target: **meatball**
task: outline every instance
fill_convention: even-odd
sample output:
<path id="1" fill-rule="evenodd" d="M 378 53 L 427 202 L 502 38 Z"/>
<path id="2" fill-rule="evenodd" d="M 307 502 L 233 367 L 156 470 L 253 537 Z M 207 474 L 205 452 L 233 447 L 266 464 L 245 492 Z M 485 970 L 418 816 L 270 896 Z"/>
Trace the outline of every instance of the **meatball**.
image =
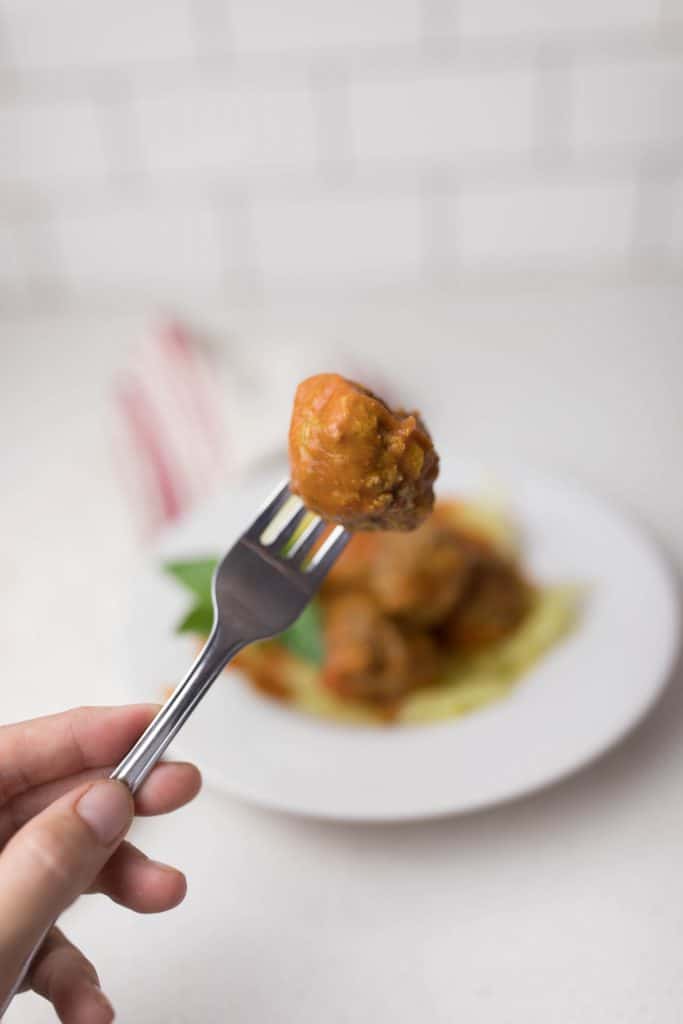
<path id="1" fill-rule="evenodd" d="M 435 641 L 425 632 L 405 625 L 400 626 L 382 613 L 370 596 L 359 593 L 348 593 L 329 603 L 325 618 L 326 661 L 323 670 L 323 684 L 340 696 L 382 703 L 390 702 L 419 687 L 426 686 L 435 680 L 439 668 Z"/>
<path id="2" fill-rule="evenodd" d="M 434 499 L 433 487 L 438 471 L 438 459 L 429 434 L 417 413 L 394 412 L 372 392 L 336 374 L 322 374 L 304 380 L 297 388 L 289 435 L 289 449 L 292 490 L 299 495 L 310 509 L 328 520 L 356 530 L 413 530 L 431 513 Z"/>
<path id="3" fill-rule="evenodd" d="M 454 529 L 435 515 L 411 534 L 388 534 L 383 536 L 374 559 L 370 585 L 373 594 L 384 612 L 421 626 L 433 626 L 443 622 L 462 596 L 469 582 L 475 559 L 474 547 Z"/>
<path id="4" fill-rule="evenodd" d="M 447 623 L 444 632 L 448 645 L 457 650 L 474 651 L 484 648 L 502 639 L 519 625 L 531 607 L 533 590 L 529 583 L 523 578 L 515 565 L 496 555 L 490 553 L 481 557 L 471 576 L 469 585 L 461 601 Z"/>

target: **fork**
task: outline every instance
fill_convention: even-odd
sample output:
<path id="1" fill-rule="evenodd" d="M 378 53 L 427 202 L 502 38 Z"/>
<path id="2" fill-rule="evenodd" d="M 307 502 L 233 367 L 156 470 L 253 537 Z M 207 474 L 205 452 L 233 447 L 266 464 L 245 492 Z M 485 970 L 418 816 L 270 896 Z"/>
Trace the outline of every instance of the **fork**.
<path id="1" fill-rule="evenodd" d="M 222 670 L 240 649 L 253 642 L 271 637 L 292 625 L 315 594 L 330 569 L 350 538 L 350 534 L 340 526 L 335 527 L 317 550 L 309 557 L 328 524 L 310 512 L 285 483 L 277 491 L 218 565 L 212 580 L 213 626 L 207 642 L 186 676 L 110 777 L 122 781 L 135 793 Z M 36 953 L 48 932 L 48 928 L 35 945 L 0 1010 L 0 1019 L 18 991 Z M 283 516 L 289 502 L 296 507 Z"/>
<path id="2" fill-rule="evenodd" d="M 222 670 L 240 649 L 253 642 L 274 636 L 292 625 L 315 594 L 330 569 L 350 538 L 350 534 L 341 526 L 336 526 L 312 555 L 313 550 L 328 524 L 310 512 L 285 483 L 276 492 L 218 565 L 212 580 L 213 626 L 207 642 L 186 676 L 110 777 L 122 781 L 135 793 Z M 297 502 L 296 508 L 286 516 L 286 507 Z"/>

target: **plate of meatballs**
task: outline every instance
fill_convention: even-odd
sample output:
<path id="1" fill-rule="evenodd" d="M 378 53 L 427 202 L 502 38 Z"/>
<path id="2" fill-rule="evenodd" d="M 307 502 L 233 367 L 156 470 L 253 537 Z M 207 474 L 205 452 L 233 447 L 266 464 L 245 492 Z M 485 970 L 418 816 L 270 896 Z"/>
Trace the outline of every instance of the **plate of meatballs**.
<path id="1" fill-rule="evenodd" d="M 296 392 L 289 432 L 288 461 L 235 479 L 219 496 L 167 532 L 136 583 L 125 635 L 123 675 L 136 699 L 160 699 L 177 683 L 211 628 L 210 582 L 216 561 L 248 524 L 271 491 L 288 476 L 293 497 L 280 514 L 284 522 L 304 506 L 303 533 L 310 515 L 347 528 L 350 540 L 306 611 L 287 632 L 244 649 L 225 671 L 179 739 L 182 751 L 199 761 L 208 780 L 242 798 L 279 810 L 347 821 L 399 821 L 458 813 L 506 801 L 565 777 L 610 747 L 642 718 L 667 681 L 678 643 L 676 593 L 669 570 L 652 541 L 617 511 L 575 483 L 537 475 L 518 467 L 493 470 L 462 458 L 455 443 L 434 442 L 421 413 L 392 408 L 365 387 L 331 372 L 303 380 Z"/>

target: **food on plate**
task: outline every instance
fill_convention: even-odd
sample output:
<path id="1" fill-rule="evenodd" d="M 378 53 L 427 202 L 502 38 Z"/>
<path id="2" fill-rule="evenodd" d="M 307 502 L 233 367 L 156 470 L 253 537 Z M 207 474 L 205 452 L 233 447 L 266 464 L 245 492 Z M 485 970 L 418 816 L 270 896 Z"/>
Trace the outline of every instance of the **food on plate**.
<path id="1" fill-rule="evenodd" d="M 425 721 L 473 709 L 507 692 L 515 679 L 569 628 L 577 605 L 572 590 L 547 588 L 532 582 L 522 565 L 514 527 L 495 504 L 466 500 L 434 501 L 433 485 L 439 470 L 439 459 L 420 414 L 392 410 L 367 388 L 329 372 L 305 379 L 297 388 L 289 433 L 290 486 L 311 513 L 298 527 L 303 530 L 314 513 L 355 533 L 314 599 L 290 628 L 272 640 L 249 646 L 234 661 L 260 693 L 327 717 L 357 721 Z M 209 560 L 173 564 L 166 568 L 194 593 L 195 603 L 178 628 L 207 635 L 212 626 Z"/>
<path id="2" fill-rule="evenodd" d="M 441 623 L 460 601 L 469 584 L 476 555 L 476 546 L 468 536 L 455 528 L 444 515 L 435 514 L 414 532 L 406 534 L 392 534 L 381 537 L 374 556 L 368 580 L 368 588 L 373 594 L 384 612 L 408 623 L 429 626 Z"/>
<path id="3" fill-rule="evenodd" d="M 533 582 L 524 567 L 514 525 L 503 509 L 487 499 L 438 500 L 432 517 L 414 532 L 397 534 L 380 532 L 356 533 L 328 577 L 320 593 L 291 628 L 273 640 L 243 649 L 235 664 L 260 693 L 308 713 L 339 721 L 368 724 L 430 722 L 472 711 L 508 694 L 522 675 L 571 628 L 578 614 L 579 594 L 577 587 Z M 195 603 L 180 626 L 184 631 L 205 635 L 211 628 L 210 580 L 212 561 L 175 563 L 167 568 L 194 593 Z"/>
<path id="4" fill-rule="evenodd" d="M 297 387 L 289 434 L 290 479 L 293 492 L 300 496 L 309 509 L 331 522 L 339 523 L 352 530 L 412 530 L 425 520 L 432 509 L 434 500 L 433 485 L 438 473 L 438 458 L 430 436 L 418 413 L 391 410 L 381 399 L 365 388 L 333 372 L 307 378 Z"/>
<path id="5" fill-rule="evenodd" d="M 460 504 L 440 501 L 431 518 L 413 532 L 374 534 L 371 548 L 350 550 L 350 571 L 344 571 L 346 555 L 342 555 L 331 582 L 321 595 L 325 650 L 321 683 L 339 695 L 382 705 L 433 683 L 449 655 L 489 648 L 513 631 L 522 621 L 530 605 L 534 589 L 511 558 L 501 555 L 487 538 L 459 522 Z"/>
<path id="6" fill-rule="evenodd" d="M 474 561 L 462 598 L 444 625 L 448 644 L 453 650 L 472 651 L 487 648 L 507 635 L 522 622 L 530 607 L 533 599 L 533 588 L 513 562 L 490 551 Z"/>
<path id="7" fill-rule="evenodd" d="M 429 633 L 412 625 L 400 624 L 384 613 L 369 593 L 351 590 L 329 600 L 324 606 L 324 633 L 325 655 L 322 684 L 341 697 L 378 702 L 390 702 L 410 691 L 430 684 L 437 677 L 438 663 L 436 641 Z"/>

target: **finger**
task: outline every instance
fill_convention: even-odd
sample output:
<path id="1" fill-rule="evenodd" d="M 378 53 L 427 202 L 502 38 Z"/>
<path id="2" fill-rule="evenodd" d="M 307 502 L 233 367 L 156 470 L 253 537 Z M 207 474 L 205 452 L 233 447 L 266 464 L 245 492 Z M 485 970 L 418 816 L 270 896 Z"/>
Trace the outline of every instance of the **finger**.
<path id="1" fill-rule="evenodd" d="M 186 804 L 196 796 L 201 786 L 201 775 L 194 765 L 183 762 L 162 762 L 155 767 L 135 797 L 136 814 L 148 816 L 168 813 Z M 89 769 L 83 772 L 37 786 L 13 798 L 0 813 L 0 845 L 29 820 L 64 794 L 85 783 L 108 777 L 116 766 L 112 765 L 101 768 Z"/>
<path id="2" fill-rule="evenodd" d="M 170 910 L 184 900 L 187 889 L 186 879 L 182 872 L 171 866 L 149 859 L 144 853 L 128 842 L 123 842 L 103 868 L 92 885 L 90 891 L 105 894 L 115 902 L 139 913 L 156 913 Z"/>
<path id="3" fill-rule="evenodd" d="M 64 1024 L 109 1024 L 115 1018 L 111 1005 L 99 987 L 99 980 L 95 969 L 78 948 L 71 943 L 57 927 L 50 930 L 33 963 L 28 980 L 29 986 L 52 1004 L 59 1019 Z"/>
<path id="4" fill-rule="evenodd" d="M 162 762 L 156 766 L 135 796 L 136 813 L 147 816 L 169 813 L 187 804 L 200 792 L 202 781 L 198 767 L 186 762 Z"/>
<path id="5" fill-rule="evenodd" d="M 44 931 L 75 898 L 89 887 L 129 828 L 133 815 L 133 801 L 128 788 L 119 781 L 105 780 L 86 785 L 64 796 L 34 818 L 10 839 L 0 855 L 0 1004 L 20 972 L 21 966 Z"/>
<path id="6" fill-rule="evenodd" d="M 0 726 L 0 749 L 3 753 L 0 768 L 0 803 L 5 803 L 21 792 L 49 781 L 78 773 L 88 769 L 117 763 L 144 730 L 159 709 L 159 705 L 130 705 L 125 707 L 111 708 L 85 707 L 50 716 L 10 725 Z"/>

